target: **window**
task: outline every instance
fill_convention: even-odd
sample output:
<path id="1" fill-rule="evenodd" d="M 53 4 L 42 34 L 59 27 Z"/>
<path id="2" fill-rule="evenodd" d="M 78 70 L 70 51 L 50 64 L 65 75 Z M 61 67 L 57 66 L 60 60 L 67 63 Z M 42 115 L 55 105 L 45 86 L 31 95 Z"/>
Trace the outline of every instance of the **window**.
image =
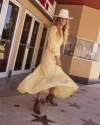
<path id="1" fill-rule="evenodd" d="M 97 61 L 98 61 L 99 57 L 100 53 L 99 55 L 100 51 L 100 46 L 98 44 L 91 41 L 86 40 L 78 38 L 72 37 L 68 37 L 67 43 L 64 48 L 63 55 L 72 56 L 88 60 Z"/>
<path id="2" fill-rule="evenodd" d="M 76 42 L 76 38 L 74 37 L 68 37 L 67 43 L 64 48 L 63 55 L 73 56 Z"/>

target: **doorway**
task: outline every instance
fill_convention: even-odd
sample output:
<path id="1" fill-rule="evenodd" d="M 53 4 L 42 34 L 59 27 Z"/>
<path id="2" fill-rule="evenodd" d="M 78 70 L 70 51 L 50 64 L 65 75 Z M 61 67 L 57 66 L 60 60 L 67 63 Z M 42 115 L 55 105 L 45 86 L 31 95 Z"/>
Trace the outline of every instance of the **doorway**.
<path id="1" fill-rule="evenodd" d="M 41 20 L 40 20 L 33 14 L 28 10 L 26 10 L 25 17 L 23 24 L 22 32 L 20 37 L 19 46 L 17 52 L 15 61 L 12 74 L 17 74 L 31 72 L 32 70 L 32 66 L 34 59 L 35 52 L 37 44 L 39 33 L 41 25 Z"/>

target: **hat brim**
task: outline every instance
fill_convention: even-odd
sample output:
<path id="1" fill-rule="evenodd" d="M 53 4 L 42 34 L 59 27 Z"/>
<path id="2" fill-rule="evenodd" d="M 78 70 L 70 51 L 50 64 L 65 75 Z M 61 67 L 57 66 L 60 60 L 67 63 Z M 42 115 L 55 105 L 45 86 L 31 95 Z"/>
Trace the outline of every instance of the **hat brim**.
<path id="1" fill-rule="evenodd" d="M 71 19 L 75 19 L 72 17 L 65 17 L 57 15 L 55 15 L 53 16 L 59 17 Z"/>

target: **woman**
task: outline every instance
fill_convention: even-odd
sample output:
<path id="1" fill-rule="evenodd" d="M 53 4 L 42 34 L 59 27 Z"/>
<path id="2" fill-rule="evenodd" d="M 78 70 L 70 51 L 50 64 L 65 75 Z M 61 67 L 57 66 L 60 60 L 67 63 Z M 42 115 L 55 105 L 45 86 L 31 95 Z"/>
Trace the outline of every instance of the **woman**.
<path id="1" fill-rule="evenodd" d="M 22 93 L 29 92 L 27 93 L 33 94 L 37 93 L 37 97 L 36 101 L 34 105 L 34 112 L 38 114 L 41 114 L 40 109 L 40 101 L 42 93 L 43 92 L 49 93 L 49 95 L 44 100 L 50 102 L 53 106 L 57 106 L 58 105 L 53 99 L 54 95 L 61 98 L 65 98 L 69 96 L 75 92 L 78 88 L 78 87 L 74 82 L 69 76 L 65 74 L 61 68 L 60 53 L 60 47 L 62 44 L 66 44 L 68 33 L 69 23 L 69 19 L 73 19 L 67 15 L 69 15 L 68 10 L 61 9 L 59 15 L 54 15 L 57 16 L 56 22 L 54 26 L 52 26 L 49 32 L 48 39 L 48 45 L 44 54 L 42 60 L 40 64 L 35 71 L 26 77 L 20 84 L 18 88 L 18 90 Z"/>

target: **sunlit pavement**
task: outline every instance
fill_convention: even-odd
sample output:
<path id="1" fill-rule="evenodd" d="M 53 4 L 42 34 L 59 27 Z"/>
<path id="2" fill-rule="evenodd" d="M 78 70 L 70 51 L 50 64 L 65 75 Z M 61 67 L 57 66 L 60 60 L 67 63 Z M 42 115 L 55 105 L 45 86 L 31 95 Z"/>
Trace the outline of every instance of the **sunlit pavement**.
<path id="1" fill-rule="evenodd" d="M 21 74 L 23 75 L 19 75 L 13 76 L 9 78 L 1 78 L 0 81 L 0 125 L 100 125 L 100 84 L 89 85 L 85 85 L 77 83 L 79 87 L 79 88 L 74 94 L 69 97 L 65 99 L 63 99 L 56 97 L 54 99 L 58 104 L 58 106 L 56 107 L 44 102 L 44 99 L 47 94 L 45 93 L 43 93 L 41 100 L 41 115 L 34 114 L 33 107 L 35 101 L 36 95 L 25 94 L 23 95 L 16 90 L 19 84 L 28 74 Z"/>

